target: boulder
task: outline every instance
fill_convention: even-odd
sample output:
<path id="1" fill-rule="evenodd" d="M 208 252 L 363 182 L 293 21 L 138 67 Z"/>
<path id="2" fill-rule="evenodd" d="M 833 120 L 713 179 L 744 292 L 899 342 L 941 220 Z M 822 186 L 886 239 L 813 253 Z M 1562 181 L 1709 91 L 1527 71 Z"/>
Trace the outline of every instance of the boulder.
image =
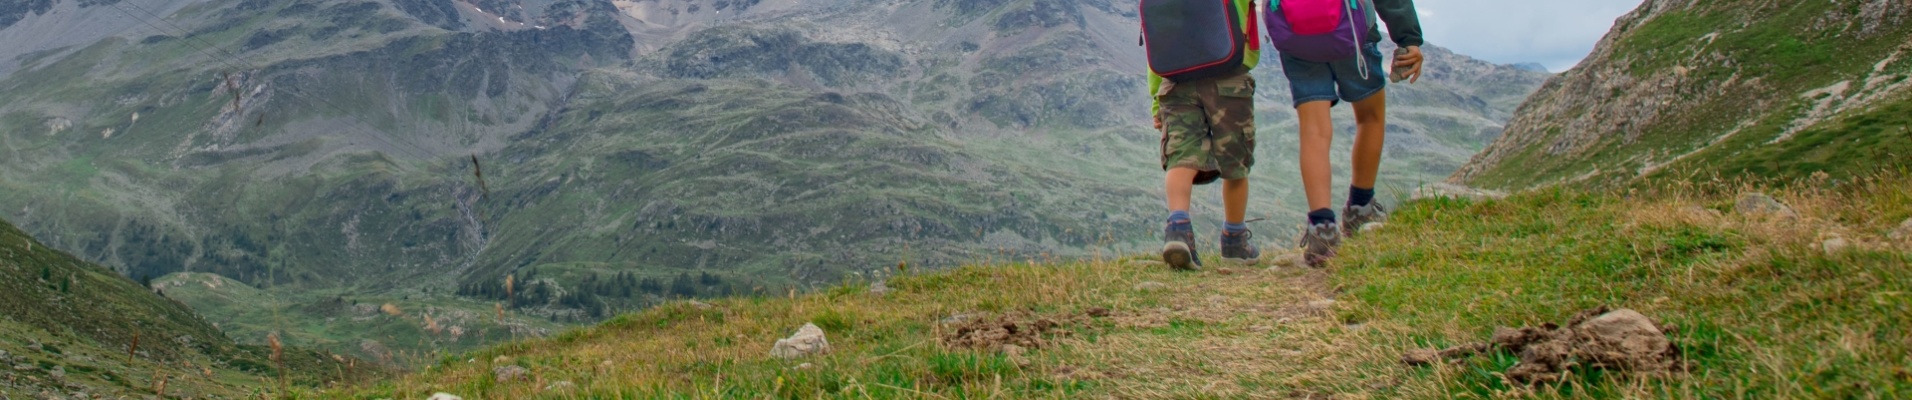
<path id="1" fill-rule="evenodd" d="M 807 323 L 791 337 L 784 339 L 779 339 L 772 348 L 770 355 L 777 358 L 788 359 L 800 358 L 812 355 L 830 352 L 830 347 L 823 330 L 812 323 Z"/>
<path id="2" fill-rule="evenodd" d="M 1764 217 L 1796 218 L 1797 214 L 1788 206 L 1768 194 L 1756 192 L 1752 192 L 1741 195 L 1735 204 L 1735 211 L 1740 214 L 1749 216 Z"/>
<path id="3" fill-rule="evenodd" d="M 1900 224 L 1900 226 L 1889 234 L 1890 239 L 1902 241 L 1912 241 L 1912 219 L 1908 219 Z"/>
<path id="4" fill-rule="evenodd" d="M 500 382 L 508 382 L 526 379 L 529 374 L 529 370 L 523 367 L 514 365 L 499 366 L 493 369 L 495 381 Z"/>

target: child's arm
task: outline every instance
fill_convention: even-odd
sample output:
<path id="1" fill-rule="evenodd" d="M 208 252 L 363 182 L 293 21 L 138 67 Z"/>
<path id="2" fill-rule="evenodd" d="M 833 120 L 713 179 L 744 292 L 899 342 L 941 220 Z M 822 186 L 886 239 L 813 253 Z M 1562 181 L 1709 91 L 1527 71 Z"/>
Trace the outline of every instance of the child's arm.
<path id="1" fill-rule="evenodd" d="M 1422 29 L 1418 21 L 1418 15 L 1412 0 L 1374 0 L 1374 5 L 1380 18 L 1386 25 L 1392 40 L 1398 47 L 1418 47 L 1423 44 Z"/>
<path id="2" fill-rule="evenodd" d="M 1154 116 L 1159 115 L 1160 106 L 1159 99 L 1156 95 L 1160 88 L 1163 81 L 1162 77 L 1156 74 L 1151 70 L 1148 74 L 1148 96 L 1151 100 L 1150 116 Z"/>

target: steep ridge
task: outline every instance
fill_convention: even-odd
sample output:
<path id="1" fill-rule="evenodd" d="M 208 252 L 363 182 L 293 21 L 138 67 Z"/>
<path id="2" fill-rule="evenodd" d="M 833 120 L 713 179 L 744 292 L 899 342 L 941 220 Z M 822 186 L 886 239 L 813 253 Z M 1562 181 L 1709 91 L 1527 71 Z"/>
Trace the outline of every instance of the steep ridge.
<path id="1" fill-rule="evenodd" d="M 1908 110 L 1912 110 L 1912 44 L 1906 43 L 1912 12 L 1902 0 L 1844 0 L 1827 2 L 1651 0 L 1623 18 L 1581 65 L 1552 79 L 1520 109 L 1501 138 L 1453 176 L 1451 180 L 1496 188 L 1522 188 L 1554 184 L 1610 186 L 1656 177 L 1705 178 L 1715 176 L 1804 177 L 1820 171 L 1844 178 L 1883 167 L 1903 166 L 1912 152 L 1912 133 L 1906 130 Z"/>

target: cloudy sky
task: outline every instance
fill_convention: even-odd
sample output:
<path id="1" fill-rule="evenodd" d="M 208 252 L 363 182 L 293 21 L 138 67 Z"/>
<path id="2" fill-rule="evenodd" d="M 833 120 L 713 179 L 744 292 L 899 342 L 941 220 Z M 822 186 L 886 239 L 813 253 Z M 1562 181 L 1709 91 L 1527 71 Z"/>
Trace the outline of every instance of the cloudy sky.
<path id="1" fill-rule="evenodd" d="M 1556 72 L 1571 68 L 1589 53 L 1594 45 L 1611 27 L 1615 19 L 1637 7 L 1642 0 L 1415 0 L 1427 41 L 1478 58 L 1504 64 L 1531 62 L 1539 63 Z"/>

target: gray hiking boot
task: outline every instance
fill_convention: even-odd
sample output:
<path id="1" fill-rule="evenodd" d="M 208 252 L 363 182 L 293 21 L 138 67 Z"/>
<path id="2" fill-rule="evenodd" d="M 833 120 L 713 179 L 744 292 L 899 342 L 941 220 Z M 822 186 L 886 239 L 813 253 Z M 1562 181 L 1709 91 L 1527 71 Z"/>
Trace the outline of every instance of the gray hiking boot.
<path id="1" fill-rule="evenodd" d="M 1309 267 L 1318 267 L 1336 255 L 1336 248 L 1341 244 L 1341 239 L 1339 227 L 1332 223 L 1314 224 L 1305 229 L 1300 240 L 1300 245 L 1305 248 L 1305 260 Z"/>
<path id="2" fill-rule="evenodd" d="M 1232 235 L 1225 232 L 1221 235 L 1221 246 L 1222 258 L 1226 261 L 1252 266 L 1257 264 L 1261 255 L 1260 249 L 1252 243 L 1253 231 L 1244 231 L 1240 234 Z"/>
<path id="3" fill-rule="evenodd" d="M 1195 248 L 1195 239 L 1191 223 L 1187 222 L 1169 223 L 1165 229 L 1165 242 L 1162 252 L 1163 261 L 1172 268 L 1178 270 L 1200 270 L 1201 262 Z"/>
<path id="4" fill-rule="evenodd" d="M 1370 224 L 1385 222 L 1388 216 L 1387 210 L 1377 201 L 1364 206 L 1346 206 L 1342 213 L 1343 221 L 1341 225 L 1343 236 L 1351 238 L 1356 236 L 1363 228 Z"/>

